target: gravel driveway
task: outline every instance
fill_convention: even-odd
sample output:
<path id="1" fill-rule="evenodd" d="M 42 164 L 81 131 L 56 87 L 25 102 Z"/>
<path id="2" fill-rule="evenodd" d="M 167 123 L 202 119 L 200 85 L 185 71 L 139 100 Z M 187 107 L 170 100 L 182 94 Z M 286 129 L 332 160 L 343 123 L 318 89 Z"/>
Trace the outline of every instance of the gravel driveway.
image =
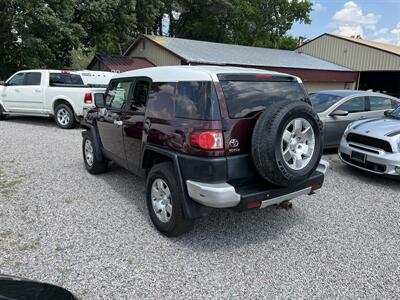
<path id="1" fill-rule="evenodd" d="M 207 218 L 200 220 L 194 230 L 179 238 L 169 239 L 159 234 L 152 226 L 145 207 L 144 181 L 113 165 L 107 174 L 92 176 L 85 171 L 81 155 L 81 130 L 62 130 L 57 128 L 52 120 L 31 118 L 13 118 L 0 123 L 0 273 L 25 277 L 61 285 L 84 299 L 193 298 L 398 298 L 400 294 L 400 182 L 355 171 L 341 164 L 335 154 L 325 155 L 333 167 L 323 188 L 314 196 L 295 200 L 292 210 L 269 208 L 240 214 L 229 211 L 217 211 Z"/>

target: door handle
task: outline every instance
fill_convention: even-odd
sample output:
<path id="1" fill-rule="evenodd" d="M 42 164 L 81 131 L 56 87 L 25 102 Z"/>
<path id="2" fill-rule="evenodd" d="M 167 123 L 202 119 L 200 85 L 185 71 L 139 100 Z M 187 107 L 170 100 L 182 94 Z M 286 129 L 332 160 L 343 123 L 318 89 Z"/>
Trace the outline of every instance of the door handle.
<path id="1" fill-rule="evenodd" d="M 19 89 L 15 89 L 15 92 L 20 92 L 20 90 Z"/>
<path id="2" fill-rule="evenodd" d="M 114 124 L 118 127 L 122 126 L 123 125 L 123 121 L 119 120 L 114 120 Z"/>
<path id="3" fill-rule="evenodd" d="M 40 93 L 42 91 L 39 89 L 35 89 L 35 92 Z"/>
<path id="4" fill-rule="evenodd" d="M 144 124 L 144 131 L 147 133 L 150 129 L 151 125 L 151 121 L 148 119 L 147 118 Z"/>

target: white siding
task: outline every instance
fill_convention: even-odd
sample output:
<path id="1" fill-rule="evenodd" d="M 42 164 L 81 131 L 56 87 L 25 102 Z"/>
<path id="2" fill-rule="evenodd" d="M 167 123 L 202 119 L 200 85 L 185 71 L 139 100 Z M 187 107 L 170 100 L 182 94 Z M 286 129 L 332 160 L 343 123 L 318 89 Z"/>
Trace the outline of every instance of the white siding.
<path id="1" fill-rule="evenodd" d="M 326 60 L 358 71 L 379 71 L 400 70 L 400 57 L 393 54 L 369 47 L 331 36 L 324 35 L 301 47 L 296 51 L 303 52 L 312 56 Z"/>
<path id="2" fill-rule="evenodd" d="M 144 39 L 142 41 L 133 49 L 132 49 L 128 55 L 132 57 L 140 57 L 145 58 L 157 66 L 181 65 L 181 60 L 177 57 L 166 50 L 158 46 L 152 42 Z"/>

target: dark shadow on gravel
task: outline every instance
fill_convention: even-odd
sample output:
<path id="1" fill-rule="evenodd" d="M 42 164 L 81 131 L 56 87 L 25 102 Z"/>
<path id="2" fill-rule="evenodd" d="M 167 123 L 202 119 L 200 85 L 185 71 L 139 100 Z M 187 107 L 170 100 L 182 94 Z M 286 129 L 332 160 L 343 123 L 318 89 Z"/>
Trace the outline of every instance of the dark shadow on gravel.
<path id="1" fill-rule="evenodd" d="M 2 121 L 3 122 L 13 123 L 24 124 L 32 126 L 39 126 L 52 127 L 56 127 L 56 125 L 53 118 L 47 117 L 37 117 L 17 116 L 7 116 L 6 120 Z"/>
<path id="2" fill-rule="evenodd" d="M 211 252 L 220 249 L 238 248 L 244 245 L 264 243 L 267 240 L 273 240 L 280 236 L 287 233 L 294 226 L 305 222 L 305 218 L 300 208 L 303 200 L 295 201 L 292 209 L 287 210 L 270 207 L 264 209 L 248 211 L 240 213 L 229 210 L 213 210 L 209 216 L 196 221 L 192 230 L 181 237 L 169 239 L 180 246 L 190 248 L 195 251 L 204 251 Z M 148 215 L 147 208 L 145 201 L 145 180 L 130 173 L 121 167 L 111 164 L 109 172 L 97 176 L 110 188 L 116 192 L 129 203 L 132 203 L 148 222 L 148 226 L 153 226 Z M 156 230 L 154 230 L 155 238 L 158 239 Z M 131 222 L 136 222 L 133 218 Z"/>
<path id="3" fill-rule="evenodd" d="M 25 116 L 7 116 L 7 117 L 3 122 L 15 123 L 28 125 L 31 126 L 52 127 L 59 129 L 56 124 L 53 117 L 45 117 Z M 79 129 L 79 128 L 78 124 L 75 128 L 75 129 Z"/>

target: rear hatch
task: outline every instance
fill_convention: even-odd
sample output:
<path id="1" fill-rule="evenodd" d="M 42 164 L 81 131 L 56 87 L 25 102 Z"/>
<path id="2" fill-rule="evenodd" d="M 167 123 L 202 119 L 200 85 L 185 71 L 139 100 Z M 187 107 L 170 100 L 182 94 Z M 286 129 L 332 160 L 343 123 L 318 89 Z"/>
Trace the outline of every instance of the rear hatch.
<path id="1" fill-rule="evenodd" d="M 226 111 L 221 108 L 221 113 L 223 117 L 223 122 L 225 146 L 226 155 L 228 156 L 251 153 L 251 147 L 252 133 L 257 120 L 264 110 L 274 103 L 288 100 L 309 102 L 307 94 L 302 84 L 298 82 L 297 78 L 292 76 L 284 75 L 254 74 L 218 74 L 220 89 L 218 86 L 221 107 L 226 107 Z"/>

